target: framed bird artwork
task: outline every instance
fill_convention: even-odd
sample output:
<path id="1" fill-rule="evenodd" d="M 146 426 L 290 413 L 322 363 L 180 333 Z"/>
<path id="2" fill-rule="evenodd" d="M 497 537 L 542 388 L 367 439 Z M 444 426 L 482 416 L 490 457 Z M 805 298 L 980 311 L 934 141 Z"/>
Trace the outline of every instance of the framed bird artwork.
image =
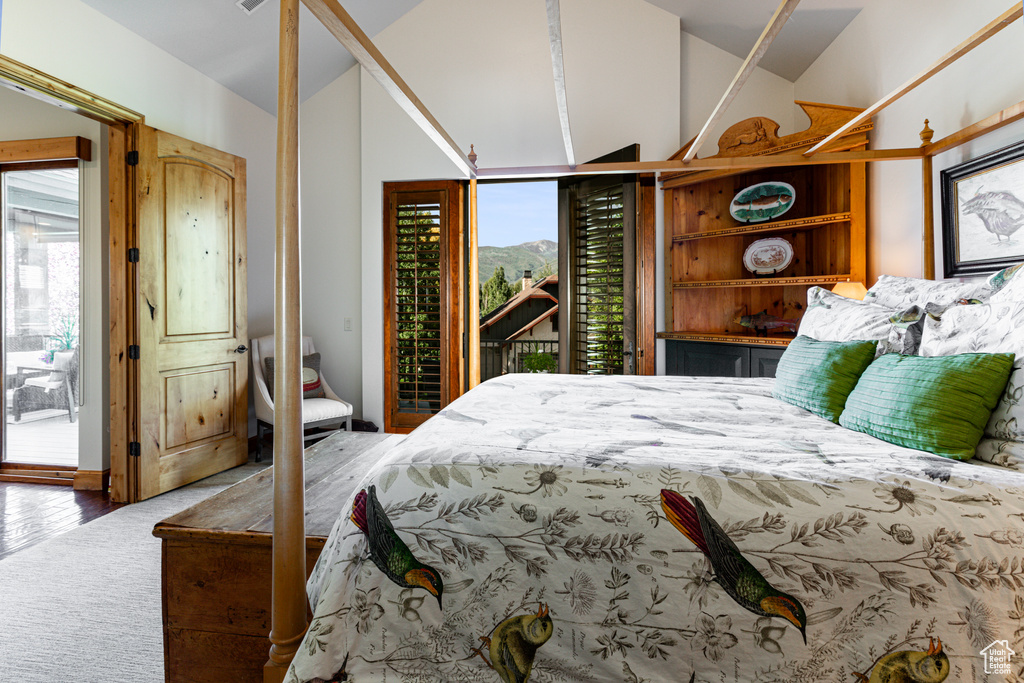
<path id="1" fill-rule="evenodd" d="M 944 276 L 948 278 L 989 274 L 1020 261 L 1024 255 L 1024 151 L 1024 141 L 943 170 L 940 174 L 941 181 Z"/>

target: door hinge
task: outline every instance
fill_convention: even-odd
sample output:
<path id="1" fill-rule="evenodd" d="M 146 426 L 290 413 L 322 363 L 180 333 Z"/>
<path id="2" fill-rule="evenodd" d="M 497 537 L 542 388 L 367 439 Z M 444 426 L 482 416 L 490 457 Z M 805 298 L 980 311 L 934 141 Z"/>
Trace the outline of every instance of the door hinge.
<path id="1" fill-rule="evenodd" d="M 140 253 L 138 248 L 128 248 L 128 262 L 133 263 L 138 263 L 140 259 Z"/>
<path id="2" fill-rule="evenodd" d="M 129 359 L 134 360 L 138 360 L 140 357 L 140 349 L 139 345 L 130 345 L 128 349 L 128 353 Z"/>
<path id="3" fill-rule="evenodd" d="M 129 456 L 135 457 L 139 457 L 141 454 L 141 446 L 140 442 L 133 442 L 129 442 L 128 451 Z"/>
<path id="4" fill-rule="evenodd" d="M 139 152 L 136 150 L 127 153 L 125 157 L 126 163 L 130 166 L 137 166 L 139 162 Z"/>

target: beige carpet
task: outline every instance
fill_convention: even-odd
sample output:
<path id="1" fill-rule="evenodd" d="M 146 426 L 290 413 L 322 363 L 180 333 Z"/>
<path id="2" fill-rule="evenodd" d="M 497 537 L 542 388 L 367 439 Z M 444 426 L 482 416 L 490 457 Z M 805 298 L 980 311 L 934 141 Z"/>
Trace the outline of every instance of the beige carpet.
<path id="1" fill-rule="evenodd" d="M 151 534 L 155 523 L 202 500 L 270 464 L 265 461 L 259 465 L 251 463 L 144 502 L 125 507 L 57 537 L 38 544 L 0 561 L 0 681 L 31 683 L 158 683 L 163 681 L 163 657 L 160 563 L 160 541 Z"/>

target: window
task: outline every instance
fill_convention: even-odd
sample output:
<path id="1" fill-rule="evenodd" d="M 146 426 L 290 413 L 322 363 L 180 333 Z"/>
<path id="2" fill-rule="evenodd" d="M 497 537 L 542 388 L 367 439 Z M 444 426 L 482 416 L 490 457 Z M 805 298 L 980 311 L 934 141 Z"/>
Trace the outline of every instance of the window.
<path id="1" fill-rule="evenodd" d="M 406 183 L 386 183 L 384 187 L 385 333 L 385 432 L 409 432 L 462 393 L 462 259 L 462 187 L 456 180 Z"/>

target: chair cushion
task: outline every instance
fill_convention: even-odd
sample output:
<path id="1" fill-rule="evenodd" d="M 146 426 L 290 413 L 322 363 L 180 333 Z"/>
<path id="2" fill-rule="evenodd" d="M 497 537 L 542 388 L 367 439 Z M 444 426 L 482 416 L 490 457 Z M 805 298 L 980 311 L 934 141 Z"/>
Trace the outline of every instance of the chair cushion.
<path id="1" fill-rule="evenodd" d="M 352 409 L 350 405 L 344 402 L 326 398 L 314 398 L 302 400 L 302 420 L 304 424 L 326 420 L 334 418 L 346 418 L 352 414 Z"/>
<path id="2" fill-rule="evenodd" d="M 325 398 L 326 394 L 320 379 L 320 365 L 321 357 L 319 353 L 315 353 L 302 357 L 302 381 L 303 399 Z M 274 356 L 264 358 L 265 375 L 268 391 L 272 400 L 274 396 L 274 373 L 275 367 Z"/>

